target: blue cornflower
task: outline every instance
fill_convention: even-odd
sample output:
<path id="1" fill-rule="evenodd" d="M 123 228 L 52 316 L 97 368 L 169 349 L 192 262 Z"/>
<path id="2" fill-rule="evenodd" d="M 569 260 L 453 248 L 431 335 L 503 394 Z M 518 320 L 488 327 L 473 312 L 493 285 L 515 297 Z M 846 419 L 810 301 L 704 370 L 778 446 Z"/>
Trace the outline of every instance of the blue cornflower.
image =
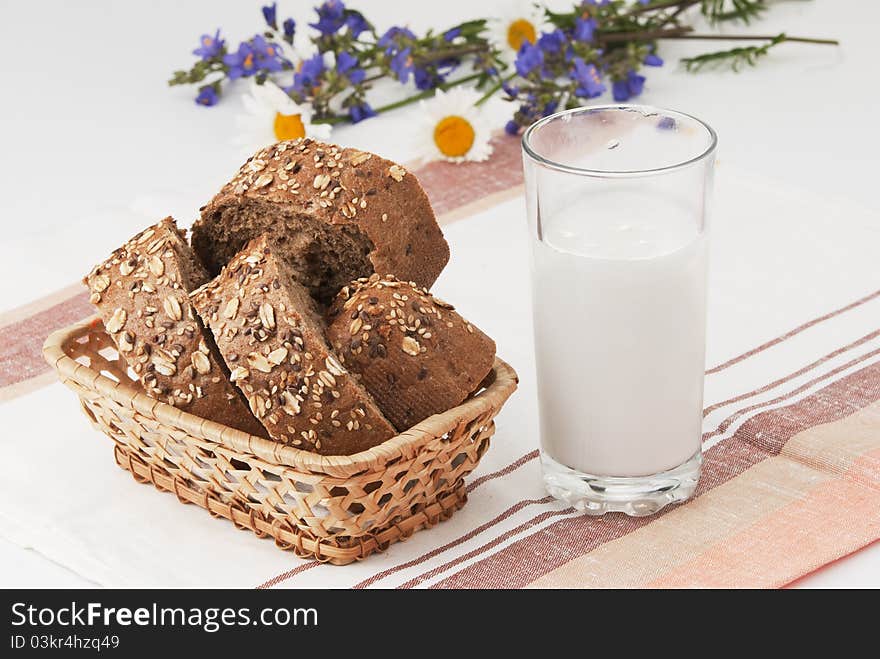
<path id="1" fill-rule="evenodd" d="M 256 35 L 251 41 L 253 51 L 256 56 L 259 70 L 273 72 L 281 71 L 286 60 L 282 57 L 280 47 L 276 44 L 267 41 L 260 35 Z"/>
<path id="2" fill-rule="evenodd" d="M 216 89 L 212 86 L 207 86 L 202 88 L 201 88 L 199 93 L 195 100 L 197 104 L 205 106 L 213 106 L 219 101 Z"/>
<path id="3" fill-rule="evenodd" d="M 294 19 L 288 18 L 282 24 L 285 41 L 292 44 L 295 33 L 296 27 L 296 23 Z"/>
<path id="4" fill-rule="evenodd" d="M 341 73 L 345 73 L 356 66 L 358 62 L 357 58 L 346 51 L 341 51 L 336 58 L 336 69 Z"/>
<path id="5" fill-rule="evenodd" d="M 303 61 L 299 73 L 306 79 L 314 81 L 319 79 L 325 70 L 325 65 L 322 53 L 317 53 L 312 57 Z"/>
<path id="6" fill-rule="evenodd" d="M 527 102 L 521 105 L 518 111 L 515 113 L 514 118 L 520 125 L 528 125 L 538 118 L 535 95 L 529 94 L 527 97 Z"/>
<path id="7" fill-rule="evenodd" d="M 597 68 L 592 64 L 587 64 L 580 56 L 573 59 L 574 67 L 569 74 L 572 80 L 576 81 L 578 85 L 575 91 L 576 96 L 584 98 L 594 98 L 599 96 L 606 91 L 606 87 L 601 81 Z"/>
<path id="8" fill-rule="evenodd" d="M 566 36 L 562 30 L 557 28 L 556 30 L 548 33 L 542 33 L 537 42 L 538 47 L 544 52 L 553 53 L 559 53 L 567 42 Z"/>
<path id="9" fill-rule="evenodd" d="M 390 54 L 399 49 L 399 38 L 402 37 L 413 40 L 416 40 L 416 35 L 407 28 L 394 26 L 388 29 L 378 41 L 377 44 L 380 48 L 385 48 L 386 54 Z"/>
<path id="10" fill-rule="evenodd" d="M 507 82 L 503 82 L 502 87 L 503 91 L 512 99 L 516 98 L 519 94 L 519 87 L 511 85 Z"/>
<path id="11" fill-rule="evenodd" d="M 370 28 L 369 24 L 359 12 L 353 12 L 348 14 L 345 23 L 348 28 L 350 33 L 353 38 L 357 38 L 362 33 Z"/>
<path id="12" fill-rule="evenodd" d="M 336 58 L 336 70 L 341 74 L 346 76 L 352 84 L 359 84 L 365 77 L 365 71 L 357 66 L 359 62 L 357 58 L 345 51 L 341 51 Z"/>
<path id="13" fill-rule="evenodd" d="M 554 113 L 558 107 L 558 101 L 552 100 L 545 105 L 542 112 L 542 116 L 546 117 Z"/>
<path id="14" fill-rule="evenodd" d="M 412 57 L 410 56 L 411 48 L 407 48 L 394 55 L 389 66 L 392 71 L 396 74 L 399 81 L 405 83 L 408 81 L 410 73 L 412 73 L 414 68 Z"/>
<path id="15" fill-rule="evenodd" d="M 257 35 L 249 41 L 240 43 L 237 52 L 224 55 L 223 62 L 229 67 L 228 76 L 231 80 L 243 77 L 248 77 L 261 71 L 272 72 L 281 71 L 287 61 L 282 58 L 280 49 L 277 45 L 266 41 L 262 36 Z"/>
<path id="16" fill-rule="evenodd" d="M 490 76 L 496 76 L 498 73 L 497 67 L 491 66 L 485 69 L 485 73 Z"/>
<path id="17" fill-rule="evenodd" d="M 652 53 L 647 55 L 643 61 L 644 64 L 648 66 L 654 66 L 656 67 L 663 66 L 664 62 L 662 58 Z"/>
<path id="18" fill-rule="evenodd" d="M 292 89 L 305 95 L 309 95 L 312 89 L 320 85 L 322 76 L 326 68 L 322 53 L 317 53 L 312 57 L 303 61 L 299 71 L 295 72 Z"/>
<path id="19" fill-rule="evenodd" d="M 256 58 L 253 48 L 249 42 L 241 42 L 236 52 L 225 55 L 223 59 L 224 63 L 229 66 L 228 77 L 233 80 L 242 77 L 247 77 L 255 74 L 258 70 Z"/>
<path id="20" fill-rule="evenodd" d="M 432 89 L 446 81 L 443 75 L 437 72 L 418 67 L 414 67 L 413 72 L 414 82 L 417 89 L 422 90 Z"/>
<path id="21" fill-rule="evenodd" d="M 334 34 L 342 28 L 346 23 L 345 6 L 341 0 L 326 0 L 323 4 L 314 10 L 318 15 L 318 22 L 309 26 L 316 29 L 324 35 L 330 35 Z"/>
<path id="22" fill-rule="evenodd" d="M 193 54 L 199 56 L 204 60 L 210 59 L 220 54 L 225 44 L 224 40 L 220 38 L 220 30 L 218 29 L 213 36 L 206 34 L 201 35 L 199 48 L 194 50 Z"/>
<path id="23" fill-rule="evenodd" d="M 365 119 L 376 116 L 376 113 L 368 103 L 365 102 L 358 105 L 354 105 L 349 108 L 349 116 L 352 122 L 353 123 L 357 123 Z"/>
<path id="24" fill-rule="evenodd" d="M 277 31 L 277 2 L 273 2 L 271 5 L 263 6 L 262 9 L 262 13 L 268 26 Z"/>
<path id="25" fill-rule="evenodd" d="M 513 120 L 509 120 L 505 125 L 504 129 L 507 134 L 515 137 L 518 133 L 520 128 L 518 124 Z"/>
<path id="26" fill-rule="evenodd" d="M 594 18 L 585 16 L 576 18 L 574 31 L 573 35 L 575 40 L 582 42 L 590 42 L 593 40 L 594 34 L 597 24 Z"/>
<path id="27" fill-rule="evenodd" d="M 461 35 L 461 28 L 453 28 L 447 31 L 443 35 L 444 41 L 449 42 L 453 41 L 456 38 Z"/>
<path id="28" fill-rule="evenodd" d="M 418 67 L 413 68 L 414 83 L 418 89 L 423 90 L 433 89 L 446 82 L 446 77 L 460 65 L 460 61 L 455 58 L 446 58 L 435 62 L 432 66 L 426 68 Z"/>
<path id="29" fill-rule="evenodd" d="M 527 76 L 531 71 L 538 67 L 543 65 L 544 57 L 543 51 L 536 45 L 526 42 L 520 47 L 516 58 L 515 65 L 517 74 L 523 77 Z"/>
<path id="30" fill-rule="evenodd" d="M 635 71 L 630 70 L 627 75 L 626 79 L 614 81 L 612 85 L 613 99 L 618 102 L 623 102 L 641 94 L 643 90 L 645 80 L 644 76 L 638 75 Z"/>

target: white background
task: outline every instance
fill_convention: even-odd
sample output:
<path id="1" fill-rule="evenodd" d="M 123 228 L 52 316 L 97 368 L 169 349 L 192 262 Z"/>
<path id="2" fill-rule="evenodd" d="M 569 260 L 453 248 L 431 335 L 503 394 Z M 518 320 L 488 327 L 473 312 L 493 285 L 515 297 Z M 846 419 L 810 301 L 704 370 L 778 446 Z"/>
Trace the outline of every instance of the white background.
<path id="1" fill-rule="evenodd" d="M 0 261 L 0 310 L 11 308 L 74 282 L 113 245 L 121 242 L 144 224 L 143 215 L 174 214 L 187 225 L 200 205 L 236 169 L 241 158 L 231 139 L 239 103 L 233 96 L 212 110 L 193 105 L 193 89 L 166 87 L 171 70 L 189 65 L 198 35 L 222 27 L 231 40 L 248 35 L 261 26 L 260 2 L 19 2 L 0 0 L 0 71 L 3 91 L 0 109 L 0 215 L 3 225 L 3 257 Z M 781 45 L 758 69 L 732 73 L 683 74 L 674 64 L 677 55 L 701 51 L 708 44 L 663 43 L 661 54 L 673 65 L 650 71 L 643 101 L 681 109 L 709 121 L 721 135 L 721 166 L 845 200 L 880 217 L 877 190 L 880 94 L 876 64 L 876 29 L 880 22 L 880 9 L 875 2 L 779 2 L 762 22 L 735 31 L 838 37 L 843 47 Z M 401 3 L 388 1 L 350 2 L 368 13 L 379 26 L 407 23 L 415 29 L 449 24 L 480 14 L 489 16 L 500 2 L 480 3 L 446 0 L 440 3 Z M 86 580 L 32 552 L 1 541 L 0 546 L 0 586 L 87 585 Z M 339 140 L 377 150 L 392 158 L 411 160 L 417 151 L 409 138 L 416 111 L 411 109 L 337 133 Z M 876 544 L 799 582 L 811 586 L 880 586 L 880 548 Z M 304 2 L 280 2 L 279 16 L 293 14 L 304 27 Z"/>

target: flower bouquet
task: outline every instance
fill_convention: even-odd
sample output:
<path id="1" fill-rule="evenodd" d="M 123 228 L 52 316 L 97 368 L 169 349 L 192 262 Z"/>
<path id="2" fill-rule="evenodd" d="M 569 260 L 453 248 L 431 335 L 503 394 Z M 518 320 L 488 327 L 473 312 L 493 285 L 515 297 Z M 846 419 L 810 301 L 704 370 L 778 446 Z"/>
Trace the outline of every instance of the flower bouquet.
<path id="1" fill-rule="evenodd" d="M 308 136 L 326 140 L 333 125 L 358 122 L 412 103 L 421 102 L 433 132 L 433 156 L 455 162 L 485 160 L 491 153 L 491 124 L 480 107 L 497 94 L 514 108 L 503 129 L 512 136 L 540 118 L 566 108 L 574 108 L 609 92 L 620 103 L 641 95 L 646 82 L 644 68 L 664 65 L 658 44 L 673 39 L 748 41 L 749 45 L 699 54 L 681 61 L 687 72 L 726 66 L 734 70 L 754 64 L 782 43 L 838 44 L 836 40 L 774 35 L 701 34 L 692 25 L 700 16 L 710 25 L 731 22 L 750 23 L 767 10 L 767 0 L 582 0 L 565 11 L 553 11 L 541 5 L 514 2 L 507 14 L 493 19 L 481 18 L 418 34 L 404 25 L 378 29 L 363 13 L 337 0 L 328 0 L 313 10 L 317 16 L 307 37 L 292 17 L 279 21 L 277 3 L 262 7 L 264 30 L 232 47 L 218 30 L 201 36 L 194 66 L 174 73 L 169 85 L 197 84 L 196 103 L 207 107 L 217 104 L 225 91 L 245 78 L 251 82 L 246 108 L 245 130 L 258 133 L 251 138 L 264 142 Z M 376 82 L 390 80 L 399 84 L 404 96 L 379 106 L 371 100 Z"/>

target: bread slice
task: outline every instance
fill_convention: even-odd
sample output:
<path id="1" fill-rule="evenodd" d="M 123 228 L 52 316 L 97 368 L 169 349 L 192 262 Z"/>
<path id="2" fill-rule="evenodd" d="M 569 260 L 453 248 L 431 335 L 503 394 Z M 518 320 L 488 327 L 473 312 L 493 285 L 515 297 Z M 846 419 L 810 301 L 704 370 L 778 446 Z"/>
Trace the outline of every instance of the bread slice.
<path id="1" fill-rule="evenodd" d="M 478 388 L 493 366 L 496 345 L 489 337 L 455 312 L 454 308 L 413 283 L 400 281 L 393 277 L 373 275 L 343 288 L 328 312 L 328 337 L 344 365 L 358 375 L 385 415 L 402 432 L 431 415 L 445 411 L 459 404 Z"/>
<path id="2" fill-rule="evenodd" d="M 449 250 L 426 195 L 415 177 L 398 164 L 364 152 L 305 139 L 281 142 L 258 152 L 243 165 L 237 175 L 206 205 L 193 227 L 192 245 L 213 275 L 253 238 L 271 231 L 277 254 L 292 267 L 293 276 L 322 304 L 328 304 L 339 289 L 351 280 L 377 272 L 390 273 L 430 288 L 449 259 Z"/>
<path id="3" fill-rule="evenodd" d="M 395 429 L 382 414 L 369 395 L 345 369 L 333 353 L 324 336 L 323 323 L 307 290 L 295 281 L 288 265 L 277 254 L 275 245 L 264 235 L 253 240 L 223 268 L 219 276 L 193 293 L 191 299 L 213 334 L 224 358 L 232 370 L 232 378 L 245 394 L 254 413 L 275 440 L 303 449 L 326 455 L 349 455 L 372 447 L 395 435 Z"/>
<path id="4" fill-rule="evenodd" d="M 188 293 L 208 279 L 208 274 L 198 261 L 172 218 L 168 217 L 138 234 L 112 254 L 109 259 L 95 267 L 83 280 L 91 292 L 90 301 L 96 306 L 108 332 L 126 361 L 138 376 L 146 394 L 198 416 L 265 437 L 265 431 L 250 412 L 242 396 L 230 382 L 229 375 L 210 334 L 206 332 L 189 302 Z"/>

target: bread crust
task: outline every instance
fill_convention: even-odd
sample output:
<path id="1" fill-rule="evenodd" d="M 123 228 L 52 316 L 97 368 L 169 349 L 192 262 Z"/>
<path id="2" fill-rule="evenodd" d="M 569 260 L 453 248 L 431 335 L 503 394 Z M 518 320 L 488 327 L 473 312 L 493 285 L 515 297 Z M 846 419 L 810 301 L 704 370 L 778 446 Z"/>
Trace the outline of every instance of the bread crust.
<path id="1" fill-rule="evenodd" d="M 129 366 L 134 370 L 147 394 L 195 415 L 265 437 L 267 433 L 250 412 L 244 400 L 229 379 L 229 373 L 215 346 L 210 334 L 205 330 L 189 301 L 188 292 L 208 280 L 208 275 L 186 242 L 184 233 L 170 216 L 136 235 L 90 272 L 83 280 L 90 291 L 90 302 L 96 306 L 106 329 Z"/>
<path id="2" fill-rule="evenodd" d="M 299 214 L 333 228 L 348 228 L 366 239 L 367 260 L 373 271 L 353 273 L 348 279 L 369 275 L 373 272 L 392 273 L 405 280 L 430 288 L 448 261 L 449 250 L 426 195 L 415 176 L 399 165 L 371 153 L 304 139 L 277 143 L 256 153 L 204 208 L 193 228 L 193 246 L 212 274 L 216 274 L 224 263 L 249 240 L 268 230 L 270 226 L 249 228 L 237 226 L 230 209 L 251 202 L 269 203 L 286 213 Z M 284 227 L 270 227 L 280 232 Z"/>
<path id="3" fill-rule="evenodd" d="M 273 243 L 264 235 L 253 240 L 223 268 L 220 275 L 193 293 L 191 299 L 213 334 L 222 355 L 232 370 L 232 379 L 248 399 L 251 409 L 275 441 L 325 455 L 349 455 L 372 447 L 395 435 L 394 429 L 367 393 L 333 353 L 324 336 L 323 322 L 306 290 L 294 280 L 286 265 L 275 256 Z"/>
<path id="4" fill-rule="evenodd" d="M 495 346 L 493 340 L 459 315 L 453 307 L 412 282 L 403 282 L 394 277 L 373 275 L 359 280 L 342 289 L 328 312 L 328 338 L 345 366 L 359 375 L 363 384 L 395 427 L 402 432 L 429 416 L 456 407 L 480 386 L 494 364 Z"/>

